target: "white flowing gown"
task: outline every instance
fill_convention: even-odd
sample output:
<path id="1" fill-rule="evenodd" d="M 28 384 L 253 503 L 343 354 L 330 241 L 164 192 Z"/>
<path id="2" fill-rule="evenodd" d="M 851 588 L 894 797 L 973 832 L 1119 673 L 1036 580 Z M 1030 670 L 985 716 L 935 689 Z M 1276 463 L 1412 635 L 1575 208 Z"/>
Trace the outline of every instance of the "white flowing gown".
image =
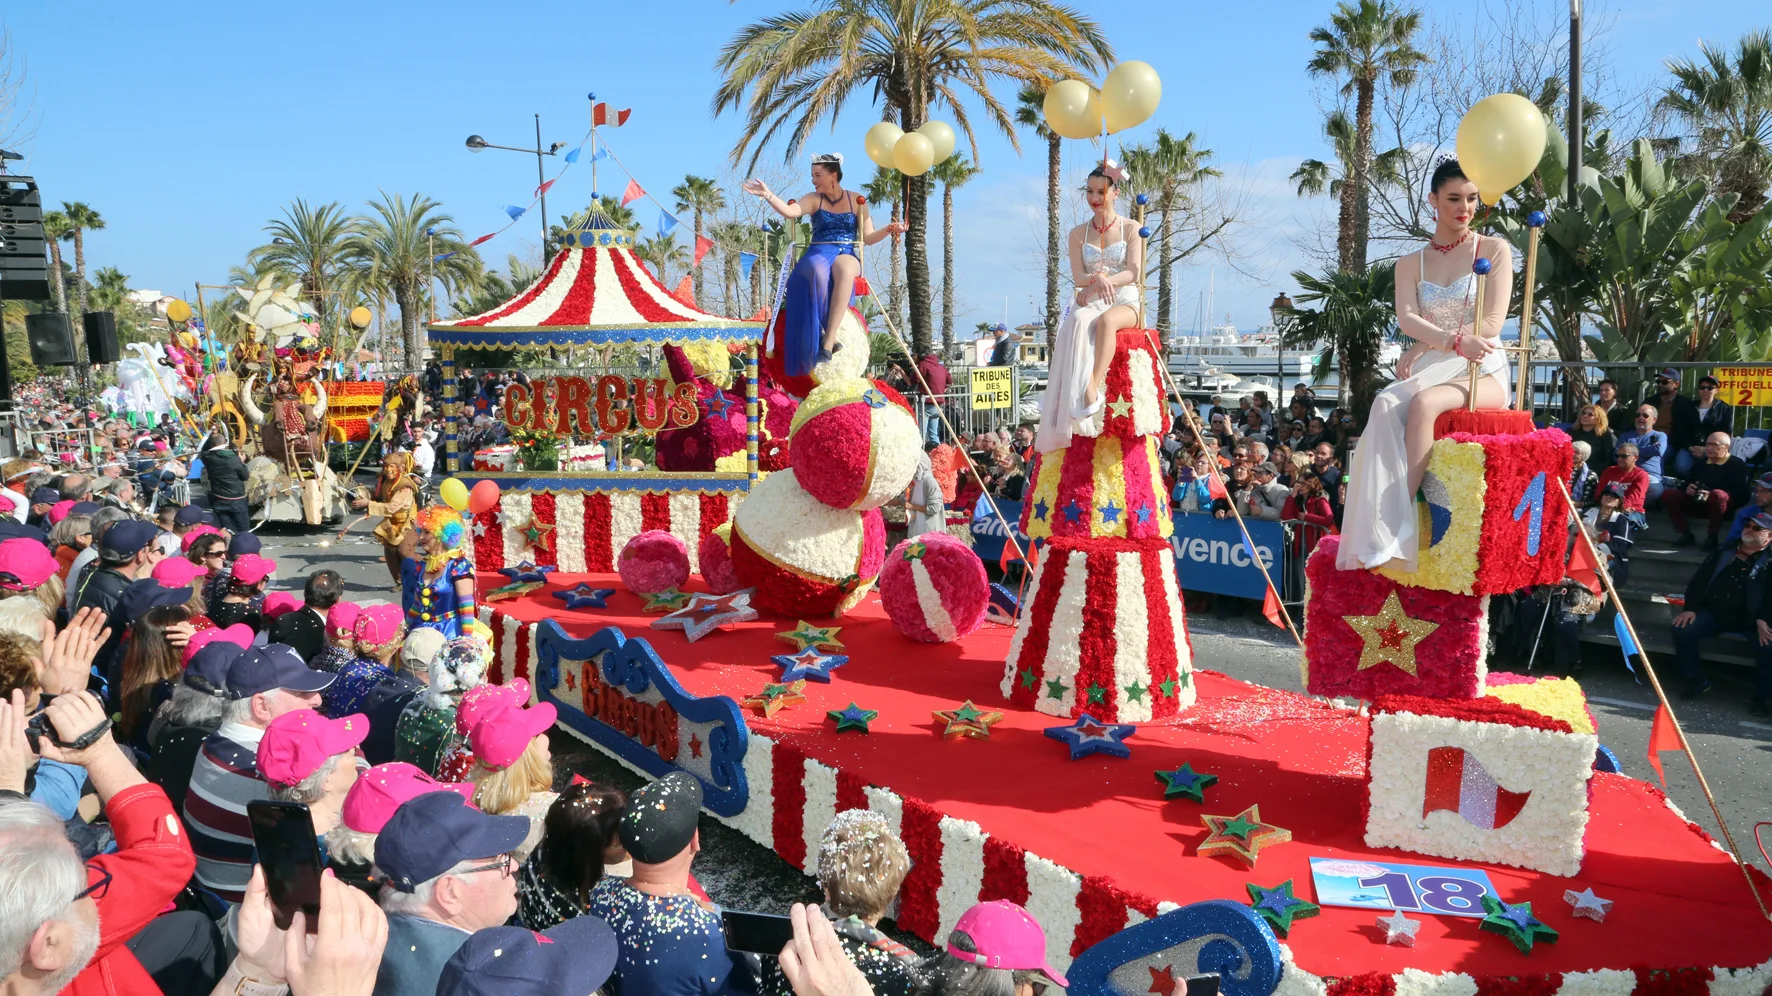
<path id="1" fill-rule="evenodd" d="M 1467 359 L 1454 353 L 1430 349 L 1418 357 L 1408 378 L 1393 383 L 1377 395 L 1351 462 L 1337 565 L 1342 570 L 1364 569 L 1393 561 L 1391 566 L 1414 572 L 1418 566 L 1419 513 L 1407 483 L 1408 463 L 1405 432 L 1410 403 L 1423 389 L 1445 383 L 1466 382 L 1469 370 Z M 1475 274 L 1468 274 L 1446 287 L 1424 280 L 1418 281 L 1417 291 L 1420 315 L 1440 329 L 1451 331 L 1472 325 Z M 1483 376 L 1497 376 L 1504 387 L 1503 405 L 1507 404 L 1507 355 L 1499 350 L 1487 354 L 1479 369 Z"/>
<path id="2" fill-rule="evenodd" d="M 1098 436 L 1102 429 L 1103 397 L 1091 408 L 1084 403 L 1095 362 L 1095 321 L 1113 307 L 1123 304 L 1136 307 L 1140 296 L 1135 286 L 1119 286 L 1112 301 L 1097 301 L 1068 308 L 1057 334 L 1049 366 L 1047 386 L 1035 440 L 1035 450 L 1044 453 L 1069 447 L 1073 435 Z M 1101 271 L 1113 276 L 1126 271 L 1127 244 L 1124 239 L 1100 248 L 1085 242 L 1081 248 L 1084 273 L 1091 277 Z"/>

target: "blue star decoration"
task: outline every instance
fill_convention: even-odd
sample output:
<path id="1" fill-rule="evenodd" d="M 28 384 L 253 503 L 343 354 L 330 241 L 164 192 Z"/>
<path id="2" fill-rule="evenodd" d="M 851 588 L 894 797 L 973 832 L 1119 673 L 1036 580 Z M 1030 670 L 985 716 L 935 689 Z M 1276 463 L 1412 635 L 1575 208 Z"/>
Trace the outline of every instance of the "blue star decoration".
<path id="1" fill-rule="evenodd" d="M 1558 932 L 1532 916 L 1531 903 L 1508 904 L 1489 894 L 1483 894 L 1481 901 L 1486 914 L 1480 925 L 1482 930 L 1501 934 L 1514 944 L 1521 953 L 1530 953 L 1535 942 L 1541 940 L 1551 944 L 1558 940 Z"/>
<path id="2" fill-rule="evenodd" d="M 545 582 L 547 574 L 555 572 L 556 568 L 552 566 L 538 566 L 527 559 L 514 566 L 499 569 L 499 573 L 503 574 L 514 584 Z"/>
<path id="3" fill-rule="evenodd" d="M 885 407 L 890 403 L 885 394 L 876 388 L 871 388 L 863 392 L 861 399 L 867 406 L 873 409 L 880 409 Z"/>
<path id="4" fill-rule="evenodd" d="M 701 593 L 692 594 L 688 605 L 653 621 L 652 627 L 658 629 L 681 629 L 689 641 L 693 642 L 723 626 L 758 619 L 758 611 L 750 606 L 749 601 L 754 589 L 745 589 L 738 592 L 718 596 Z"/>
<path id="5" fill-rule="evenodd" d="M 1069 748 L 1071 761 L 1096 754 L 1102 754 L 1122 758 L 1129 758 L 1132 750 L 1122 742 L 1135 732 L 1138 727 L 1128 724 L 1106 724 L 1087 714 L 1083 714 L 1071 725 L 1045 728 L 1044 733 L 1046 737 L 1065 742 Z"/>
<path id="6" fill-rule="evenodd" d="M 1104 524 L 1118 524 L 1123 509 L 1111 499 L 1107 505 L 1103 507 L 1101 511 L 1102 519 Z"/>
<path id="7" fill-rule="evenodd" d="M 1050 509 L 1044 499 L 1040 499 L 1035 504 L 1033 510 L 1035 518 L 1042 521 L 1046 520 Z"/>
<path id="8" fill-rule="evenodd" d="M 827 711 L 827 717 L 836 722 L 836 732 L 840 733 L 845 730 L 856 730 L 864 734 L 870 733 L 869 724 L 878 717 L 878 711 L 860 708 L 856 703 L 852 702 L 842 710 Z"/>
<path id="9" fill-rule="evenodd" d="M 1194 771 L 1189 763 L 1184 763 L 1177 769 L 1166 771 L 1159 770 L 1154 773 L 1156 779 L 1165 785 L 1164 796 L 1165 800 L 1183 796 L 1200 803 L 1204 803 L 1204 790 L 1216 784 L 1219 780 L 1216 774 Z"/>
<path id="10" fill-rule="evenodd" d="M 1071 524 L 1076 524 L 1080 522 L 1085 510 L 1074 499 L 1065 504 L 1063 508 L 1063 513 L 1067 521 Z"/>
<path id="11" fill-rule="evenodd" d="M 615 593 L 615 589 L 595 589 L 585 583 L 581 583 L 573 588 L 554 591 L 551 596 L 564 600 L 568 609 L 592 608 L 597 609 L 607 608 L 606 599 Z"/>
<path id="12" fill-rule="evenodd" d="M 1277 887 L 1265 888 L 1248 882 L 1246 886 L 1254 911 L 1266 921 L 1281 938 L 1287 937 L 1294 921 L 1320 915 L 1320 906 L 1298 898 L 1293 893 L 1293 880 L 1287 880 Z"/>
<path id="13" fill-rule="evenodd" d="M 729 412 L 734 403 L 722 393 L 716 393 L 708 398 L 705 403 L 709 416 L 723 420 L 728 420 Z"/>
<path id="14" fill-rule="evenodd" d="M 1131 509 L 1140 525 L 1148 525 L 1152 511 L 1149 505 L 1141 504 Z"/>
<path id="15" fill-rule="evenodd" d="M 784 668 L 779 682 L 784 684 L 803 679 L 809 679 L 826 683 L 831 681 L 830 671 L 847 663 L 849 659 L 847 655 L 823 654 L 815 647 L 808 647 L 798 653 L 787 655 L 776 655 L 771 657 L 772 662 Z"/>

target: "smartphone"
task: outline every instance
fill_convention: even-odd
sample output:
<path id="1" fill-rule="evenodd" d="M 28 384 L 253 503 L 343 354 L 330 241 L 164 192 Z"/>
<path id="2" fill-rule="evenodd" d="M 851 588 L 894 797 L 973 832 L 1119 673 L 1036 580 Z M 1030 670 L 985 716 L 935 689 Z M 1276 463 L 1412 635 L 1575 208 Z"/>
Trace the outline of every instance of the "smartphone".
<path id="1" fill-rule="evenodd" d="M 727 910 L 722 910 L 722 921 L 727 949 L 734 951 L 767 955 L 779 955 L 793 937 L 792 920 L 786 916 Z"/>
<path id="2" fill-rule="evenodd" d="M 296 911 L 304 912 L 307 933 L 317 931 L 320 907 L 320 887 L 323 863 L 308 807 L 301 803 L 260 800 L 247 803 L 247 810 L 259 863 L 263 870 L 276 926 L 283 930 L 289 929 Z"/>

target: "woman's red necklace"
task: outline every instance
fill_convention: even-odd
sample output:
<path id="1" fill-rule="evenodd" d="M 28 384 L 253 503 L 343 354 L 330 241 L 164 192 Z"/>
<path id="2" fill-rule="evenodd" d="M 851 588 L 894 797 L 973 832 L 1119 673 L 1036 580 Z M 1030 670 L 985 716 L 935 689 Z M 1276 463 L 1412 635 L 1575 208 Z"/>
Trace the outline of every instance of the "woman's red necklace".
<path id="1" fill-rule="evenodd" d="M 1447 254 L 1464 243 L 1469 235 L 1468 231 L 1450 244 L 1442 245 L 1435 242 L 1430 239 L 1430 247 L 1434 250 L 1442 254 Z"/>
<path id="2" fill-rule="evenodd" d="M 1089 221 L 1091 226 L 1098 235 L 1105 235 L 1106 231 L 1118 224 L 1120 219 L 1116 216 L 1111 216 L 1108 221 L 1098 226 L 1093 220 Z"/>

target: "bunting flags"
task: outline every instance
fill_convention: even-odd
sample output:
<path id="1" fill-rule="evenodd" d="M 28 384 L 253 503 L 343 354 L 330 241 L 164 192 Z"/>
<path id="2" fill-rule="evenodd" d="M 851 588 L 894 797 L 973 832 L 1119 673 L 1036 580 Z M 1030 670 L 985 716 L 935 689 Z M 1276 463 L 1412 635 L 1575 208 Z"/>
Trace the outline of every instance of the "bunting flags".
<path id="1" fill-rule="evenodd" d="M 694 265 L 699 266 L 706 255 L 713 247 L 714 243 L 706 237 L 698 233 L 696 237 L 694 256 Z"/>
<path id="2" fill-rule="evenodd" d="M 602 126 L 619 127 L 625 123 L 631 113 L 631 108 L 611 111 L 606 103 L 601 102 L 594 104 L 593 113 L 593 125 Z"/>
<path id="3" fill-rule="evenodd" d="M 488 241 L 496 236 L 499 233 L 495 232 L 477 238 L 469 243 L 469 247 L 476 246 Z"/>
<path id="4" fill-rule="evenodd" d="M 565 162 L 569 164 L 575 164 L 578 160 L 582 151 L 582 146 L 574 148 L 566 153 L 564 157 Z"/>
<path id="5" fill-rule="evenodd" d="M 635 179 L 630 178 L 621 199 L 621 205 L 624 207 L 633 201 L 646 196 L 644 191 Z"/>
<path id="6" fill-rule="evenodd" d="M 511 205 L 504 206 L 504 211 L 510 219 L 515 220 L 519 218 L 526 212 L 527 208 Z"/>
<path id="7" fill-rule="evenodd" d="M 677 219 L 661 209 L 657 227 L 657 233 L 661 236 L 667 235 L 675 228 L 678 223 Z"/>
<path id="8" fill-rule="evenodd" d="M 458 254 L 459 251 L 450 251 L 433 257 L 433 262 L 440 262 Z"/>
<path id="9" fill-rule="evenodd" d="M 536 190 L 534 196 L 538 198 L 545 195 L 558 179 L 554 180 L 549 180 L 539 186 Z"/>
<path id="10" fill-rule="evenodd" d="M 693 278 L 689 275 L 684 275 L 672 292 L 672 295 L 682 302 L 691 306 L 696 306 L 693 289 Z"/>
<path id="11" fill-rule="evenodd" d="M 749 280 L 751 276 L 753 268 L 758 258 L 757 253 L 745 252 L 740 252 L 739 256 L 742 275 L 744 280 Z"/>
<path id="12" fill-rule="evenodd" d="M 1671 715 L 1665 703 L 1658 705 L 1653 721 L 1647 749 L 1647 759 L 1661 780 L 1662 788 L 1666 788 L 1665 776 L 1660 757 L 1660 752 L 1668 750 L 1678 751 L 1683 749 Z"/>

